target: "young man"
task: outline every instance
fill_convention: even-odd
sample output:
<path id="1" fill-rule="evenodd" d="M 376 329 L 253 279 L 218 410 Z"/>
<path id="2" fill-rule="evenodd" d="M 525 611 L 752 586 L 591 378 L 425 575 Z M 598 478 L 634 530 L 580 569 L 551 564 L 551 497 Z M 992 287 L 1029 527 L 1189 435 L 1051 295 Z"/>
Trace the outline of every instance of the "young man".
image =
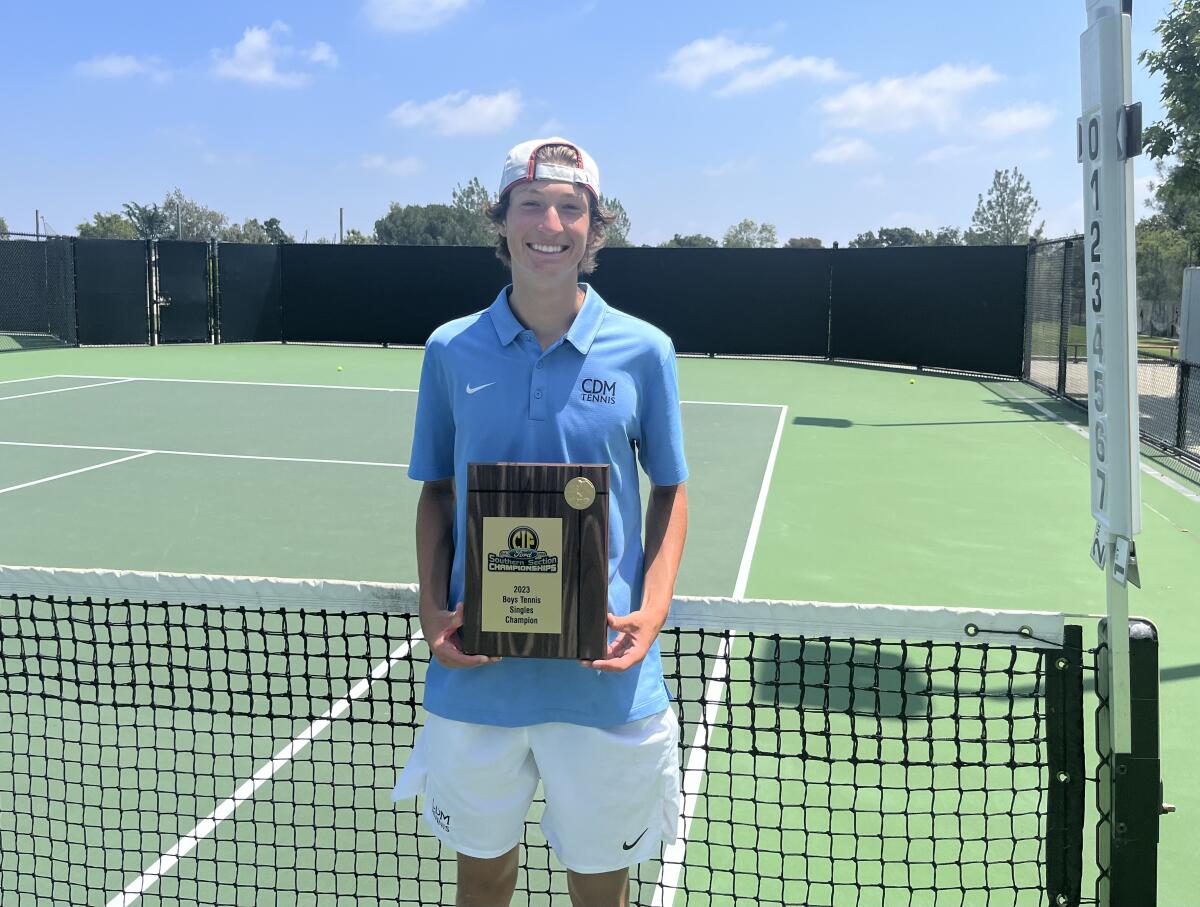
<path id="1" fill-rule="evenodd" d="M 559 137 L 518 144 L 506 158 L 497 204 L 488 212 L 499 232 L 497 255 L 510 266 L 513 281 L 486 310 L 438 327 L 426 344 L 409 475 L 423 482 L 416 522 L 421 626 L 433 655 L 424 686 L 428 719 L 396 787 L 395 799 L 424 793 L 424 818 L 435 835 L 458 854 L 458 904 L 495 906 L 509 903 L 515 886 L 525 818 L 540 779 L 547 799 L 542 829 L 567 870 L 572 903 L 592 907 L 627 904 L 629 867 L 657 854 L 661 842 L 674 840 L 679 811 L 678 725 L 666 693 L 656 639 L 669 608 L 686 532 L 686 465 L 683 452 L 674 349 L 662 331 L 609 307 L 579 276 L 592 270 L 609 216 L 599 207 L 599 171 L 583 149 Z M 473 461 L 609 463 L 610 467 L 609 583 L 609 648 L 605 658 L 590 662 L 466 656 L 459 645 L 464 574 L 467 463 Z M 638 460 L 651 480 L 643 553 Z"/>

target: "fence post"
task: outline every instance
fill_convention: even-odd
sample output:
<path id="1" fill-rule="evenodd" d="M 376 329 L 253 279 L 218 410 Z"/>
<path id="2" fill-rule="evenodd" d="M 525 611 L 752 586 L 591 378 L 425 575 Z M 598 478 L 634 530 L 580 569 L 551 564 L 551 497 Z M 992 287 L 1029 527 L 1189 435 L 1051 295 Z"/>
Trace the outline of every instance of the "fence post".
<path id="1" fill-rule="evenodd" d="M 1178 450 L 1187 453 L 1187 443 L 1189 408 L 1189 395 L 1192 363 L 1181 358 L 1178 371 L 1177 402 L 1177 424 L 1175 444 Z"/>
<path id="2" fill-rule="evenodd" d="M 1060 291 L 1060 315 L 1059 356 L 1056 392 L 1059 397 L 1066 396 L 1067 364 L 1067 351 L 1069 332 L 1070 311 L 1069 288 L 1071 284 L 1068 279 L 1074 260 L 1073 255 L 1074 241 L 1068 238 L 1064 243 L 1063 252 L 1064 253 Z"/>

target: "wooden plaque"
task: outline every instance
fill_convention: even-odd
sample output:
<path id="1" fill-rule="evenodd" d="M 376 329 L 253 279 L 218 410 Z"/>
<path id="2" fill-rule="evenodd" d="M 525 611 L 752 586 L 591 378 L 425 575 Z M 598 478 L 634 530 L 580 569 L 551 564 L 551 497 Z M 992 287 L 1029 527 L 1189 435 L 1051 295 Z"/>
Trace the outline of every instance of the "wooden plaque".
<path id="1" fill-rule="evenodd" d="M 468 654 L 571 659 L 602 658 L 607 650 L 608 532 L 609 480 L 608 465 L 504 463 L 476 463 L 468 464 L 466 566 L 462 647 Z"/>

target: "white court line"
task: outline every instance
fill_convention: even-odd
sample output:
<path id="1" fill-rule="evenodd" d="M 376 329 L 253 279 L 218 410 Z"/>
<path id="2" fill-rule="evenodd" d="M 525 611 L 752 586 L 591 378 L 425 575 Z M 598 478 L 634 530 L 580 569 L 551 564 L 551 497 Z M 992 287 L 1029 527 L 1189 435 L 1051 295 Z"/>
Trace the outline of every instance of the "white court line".
<path id="1" fill-rule="evenodd" d="M 279 462 L 323 464 L 337 465 L 387 467 L 396 468 L 407 468 L 408 464 L 404 463 L 304 458 L 257 455 L 242 455 L 207 452 L 197 452 L 173 450 L 82 445 L 10 441 L 0 440 L 0 446 L 85 450 L 113 452 L 138 452 L 146 454 L 161 454 L 165 455 Z"/>
<path id="2" fill-rule="evenodd" d="M 141 451 L 133 455 L 67 472 L 25 483 L 0 489 L 0 494 L 2 494 L 42 484 L 94 470 L 118 464 L 150 455 L 154 451 Z"/>
<path id="3" fill-rule="evenodd" d="M 32 377 L 0 380 L 0 384 L 18 383 L 22 382 L 46 380 L 62 376 L 50 375 L 43 375 Z"/>
<path id="4" fill-rule="evenodd" d="M 1141 461 L 1139 456 L 1139 463 L 1141 471 L 1151 476 L 1189 500 L 1200 503 L 1200 495 L 1166 475 Z M 1053 420 L 1062 424 L 1085 439 L 1089 438 L 1088 430 L 1062 417 L 1038 403 L 1033 399 L 1017 393 L 1018 398 Z"/>
<path id="5" fill-rule="evenodd" d="M 43 395 L 61 393 L 85 389 L 125 383 L 136 380 L 132 378 L 120 378 L 118 379 L 106 380 L 99 383 L 75 386 L 30 393 L 0 397 L 0 402 Z M 83 376 L 55 376 L 70 378 Z"/>
<path id="6" fill-rule="evenodd" d="M 106 907 L 129 907 L 174 869 L 180 859 L 188 854 L 204 839 L 213 834 L 221 823 L 230 817 L 240 805 L 253 797 L 257 791 L 279 771 L 328 730 L 332 723 L 347 713 L 352 702 L 363 697 L 377 681 L 388 675 L 396 663 L 407 656 L 413 644 L 421 638 L 419 630 L 373 668 L 369 676 L 359 681 L 344 697 L 333 704 L 289 743 L 256 770 L 252 777 L 241 784 L 232 795 L 221 803 L 165 852 L 135 880 L 107 902 Z"/>
<path id="7" fill-rule="evenodd" d="M 136 377 L 121 380 L 163 383 L 180 383 L 292 388 L 348 390 L 386 392 L 417 393 L 417 389 L 362 386 L 307 384 L 242 381 L 206 379 L 191 379 Z M 112 378 L 116 376 L 81 375 L 63 375 L 55 377 L 86 379 L 99 379 Z"/>
<path id="8" fill-rule="evenodd" d="M 381 392 L 418 393 L 418 389 L 363 386 L 282 383 L 203 379 L 153 378 L 143 377 L 118 379 L 114 376 L 84 375 L 58 375 L 53 377 L 79 379 L 93 379 L 176 383 L 230 385 L 314 389 L 351 390 Z M 690 400 L 680 400 L 682 404 L 698 405 L 756 407 L 776 408 L 780 404 Z"/>
<path id="9" fill-rule="evenodd" d="M 711 401 L 681 400 L 682 404 L 719 406 L 752 407 L 767 408 L 777 408 L 781 404 L 761 403 L 729 402 L 727 401 Z"/>
<path id="10" fill-rule="evenodd" d="M 706 770 L 707 751 L 710 729 L 715 726 L 720 708 L 724 700 L 720 690 L 726 684 L 731 647 L 734 634 L 731 630 L 725 634 L 715 655 L 713 671 L 704 691 L 705 710 L 704 719 L 690 745 L 686 766 L 683 772 L 683 807 L 677 830 L 676 841 L 665 848 L 661 860 L 661 874 L 655 889 L 653 907 L 673 907 L 684 863 L 688 839 Z M 780 406 L 779 420 L 761 484 L 756 506 L 735 585 L 733 599 L 744 599 L 750 570 L 788 410 L 786 406 Z"/>
<path id="11" fill-rule="evenodd" d="M 788 410 L 787 406 L 781 406 L 776 430 L 759 493 L 747 543 L 744 549 L 743 557 L 736 582 L 733 596 L 736 600 L 744 598 L 754 551 L 756 547 L 769 491 L 769 487 L 784 429 Z"/>

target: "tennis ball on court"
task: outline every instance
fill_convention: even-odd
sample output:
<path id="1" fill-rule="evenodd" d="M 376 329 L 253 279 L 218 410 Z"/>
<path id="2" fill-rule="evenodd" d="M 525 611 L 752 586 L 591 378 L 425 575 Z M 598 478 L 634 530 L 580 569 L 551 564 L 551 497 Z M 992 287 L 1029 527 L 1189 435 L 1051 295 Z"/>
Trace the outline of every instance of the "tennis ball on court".
<path id="1" fill-rule="evenodd" d="M 343 366 L 339 365 L 336 368 L 336 370 L 340 372 L 343 371 Z"/>
<path id="2" fill-rule="evenodd" d="M 911 384 L 915 384 L 915 378 L 910 378 L 909 383 Z"/>

